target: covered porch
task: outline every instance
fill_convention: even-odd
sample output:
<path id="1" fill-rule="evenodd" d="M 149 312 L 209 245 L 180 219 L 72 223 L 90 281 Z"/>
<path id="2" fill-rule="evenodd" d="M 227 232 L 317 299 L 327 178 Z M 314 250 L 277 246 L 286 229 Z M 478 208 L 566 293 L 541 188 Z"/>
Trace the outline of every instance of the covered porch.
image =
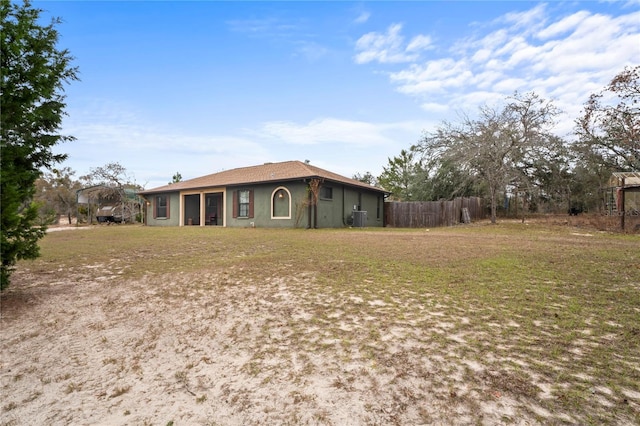
<path id="1" fill-rule="evenodd" d="M 226 200 L 224 187 L 219 189 L 207 189 L 207 191 L 195 192 L 181 192 L 180 197 L 180 226 L 225 226 L 226 221 L 225 214 L 225 206 Z"/>

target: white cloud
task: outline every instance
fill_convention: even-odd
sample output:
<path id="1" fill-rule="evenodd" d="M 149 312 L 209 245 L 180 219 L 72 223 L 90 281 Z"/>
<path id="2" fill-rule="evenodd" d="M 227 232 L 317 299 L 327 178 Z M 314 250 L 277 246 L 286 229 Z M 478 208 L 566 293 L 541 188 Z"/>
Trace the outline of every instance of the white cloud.
<path id="1" fill-rule="evenodd" d="M 401 47 L 404 38 L 399 34 L 402 27 L 402 24 L 394 24 L 390 26 L 385 34 L 374 32 L 367 33 L 358 39 L 356 43 L 356 50 L 360 52 L 355 57 L 356 63 L 367 63 L 373 61 L 377 61 L 383 63 L 404 62 L 416 59 L 415 56 L 407 57 Z"/>
<path id="2" fill-rule="evenodd" d="M 439 113 L 439 114 L 444 113 L 449 110 L 449 105 L 432 102 L 426 102 L 422 104 L 421 103 L 421 108 L 426 111 L 428 112 Z"/>
<path id="3" fill-rule="evenodd" d="M 525 33 L 530 33 L 545 24 L 546 18 L 546 5 L 542 3 L 536 6 L 532 9 L 522 12 L 514 12 L 505 14 L 498 22 L 503 21 L 513 28 L 520 30 Z"/>
<path id="4" fill-rule="evenodd" d="M 62 134 L 70 134 L 76 137 L 75 141 L 56 146 L 55 151 L 68 154 L 78 177 L 89 173 L 91 169 L 112 162 L 118 162 L 129 171 L 147 180 L 139 183 L 149 188 L 166 184 L 177 170 L 186 179 L 215 172 L 225 168 L 238 167 L 253 163 L 257 164 L 264 161 L 269 155 L 266 149 L 252 138 L 234 135 L 197 133 L 163 126 L 146 119 L 126 105 L 102 100 L 88 102 L 69 110 L 69 115 L 63 123 Z M 170 163 L 170 169 L 161 167 Z"/>
<path id="5" fill-rule="evenodd" d="M 573 114 L 568 120 L 572 121 L 590 93 L 602 87 L 626 66 L 640 63 L 640 12 L 636 10 L 618 16 L 604 15 L 582 10 L 563 16 L 552 16 L 542 3 L 527 11 L 503 15 L 472 36 L 462 36 L 448 46 L 438 46 L 436 51 L 446 53 L 423 62 L 406 55 L 398 26 L 391 26 L 386 35 L 395 42 L 395 52 L 402 53 L 409 63 L 401 70 L 389 73 L 390 80 L 399 92 L 417 98 L 425 111 L 444 113 L 443 107 L 448 106 L 451 110 L 462 109 L 475 113 L 476 106 L 502 99 L 516 91 L 533 91 L 552 100 L 560 107 Z M 367 43 L 370 52 L 379 52 L 372 43 Z M 383 61 L 372 53 L 367 59 Z M 424 42 L 430 49 L 435 47 Z M 564 122 L 564 128 L 571 127 Z"/>
<path id="6" fill-rule="evenodd" d="M 421 94 L 436 93 L 441 93 L 450 88 L 460 87 L 465 84 L 466 80 L 472 77 L 472 74 L 465 62 L 448 58 L 446 59 L 436 60 L 427 62 L 424 66 L 418 65 L 412 65 L 408 69 L 395 73 L 391 73 L 390 77 L 392 81 L 400 83 L 399 91 L 403 93 L 417 95 Z"/>
<path id="7" fill-rule="evenodd" d="M 263 137 L 268 137 L 288 144 L 297 145 L 333 144 L 344 146 L 359 146 L 363 147 L 384 145 L 395 142 L 387 134 L 399 129 L 406 130 L 418 126 L 413 123 L 373 123 L 361 121 L 355 121 L 332 118 L 319 118 L 304 124 L 299 124 L 287 121 L 276 121 L 264 123 L 258 134 Z"/>
<path id="8" fill-rule="evenodd" d="M 365 11 L 366 12 L 361 12 L 358 16 L 354 21 L 354 23 L 359 24 L 361 24 L 367 22 L 371 15 L 370 13 Z"/>
<path id="9" fill-rule="evenodd" d="M 297 52 L 299 54 L 305 58 L 310 62 L 315 62 L 325 56 L 329 53 L 329 49 L 317 43 L 313 42 L 308 42 L 302 41 L 298 43 Z"/>
<path id="10" fill-rule="evenodd" d="M 411 41 L 406 48 L 407 53 L 408 52 L 432 49 L 433 47 L 433 43 L 431 37 L 423 35 L 419 35 L 414 37 Z"/>
<path id="11" fill-rule="evenodd" d="M 271 161 L 300 160 L 309 159 L 318 166 L 349 176 L 358 171 L 381 172 L 370 166 L 384 164 L 388 156 L 397 152 L 408 143 L 413 143 L 418 139 L 424 126 L 424 121 L 385 122 L 381 123 L 328 117 L 301 123 L 289 121 L 270 121 L 252 127 L 216 133 L 210 129 L 180 129 L 169 123 L 160 124 L 126 104 L 97 100 L 74 105 L 63 123 L 63 134 L 73 134 L 78 140 L 56 147 L 57 152 L 68 153 L 77 177 L 89 173 L 90 169 L 112 162 L 118 162 L 139 179 L 138 183 L 148 188 L 165 185 L 174 173 L 180 172 L 185 180 L 227 169 Z M 328 152 L 333 154 L 328 162 L 322 162 Z"/>
<path id="12" fill-rule="evenodd" d="M 234 32 L 243 33 L 257 36 L 276 37 L 289 37 L 294 33 L 299 31 L 302 28 L 298 22 L 291 22 L 275 17 L 266 17 L 262 18 L 239 20 L 231 20 L 226 22 L 229 29 Z"/>
<path id="13" fill-rule="evenodd" d="M 394 155 L 409 144 L 417 141 L 426 125 L 436 124 L 425 120 L 393 122 L 372 122 L 326 117 L 316 119 L 303 123 L 288 121 L 275 121 L 264 123 L 259 129 L 247 131 L 251 138 L 266 146 L 277 147 L 277 152 L 285 152 L 287 156 L 272 158 L 271 162 L 295 159 L 309 159 L 313 164 L 344 175 L 350 176 L 357 172 L 369 171 L 377 175 L 383 170 L 372 169 L 372 164 L 379 168 L 386 163 L 389 157 Z"/>
<path id="14" fill-rule="evenodd" d="M 400 33 L 402 29 L 402 24 L 397 23 L 391 25 L 385 33 L 372 32 L 365 34 L 358 39 L 355 46 L 357 53 L 354 59 L 356 63 L 362 64 L 374 61 L 381 63 L 398 63 L 416 61 L 419 57 L 418 52 L 433 48 L 431 37 L 423 35 L 417 35 L 405 46 L 404 38 Z"/>
<path id="15" fill-rule="evenodd" d="M 588 11 L 579 11 L 552 24 L 545 28 L 542 28 L 535 36 L 543 40 L 556 37 L 569 32 L 573 30 L 580 25 L 582 21 L 590 15 Z"/>
<path id="16" fill-rule="evenodd" d="M 471 58 L 471 61 L 476 63 L 480 63 L 485 62 L 491 57 L 492 53 L 491 49 L 486 49 L 482 48 L 484 49 L 480 49 L 473 54 Z"/>

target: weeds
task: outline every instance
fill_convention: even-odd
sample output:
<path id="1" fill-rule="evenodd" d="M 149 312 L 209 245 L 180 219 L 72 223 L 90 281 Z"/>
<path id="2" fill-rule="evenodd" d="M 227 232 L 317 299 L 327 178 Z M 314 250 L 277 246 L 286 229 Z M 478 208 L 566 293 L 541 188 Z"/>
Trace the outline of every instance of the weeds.
<path id="1" fill-rule="evenodd" d="M 594 233 L 587 238 L 566 227 L 508 224 L 496 226 L 473 226 L 434 230 L 291 230 L 113 227 L 96 229 L 92 236 L 52 233 L 42 240 L 42 258 L 25 264 L 52 280 L 74 278 L 77 289 L 108 274 L 113 287 L 123 289 L 118 298 L 106 293 L 103 309 L 119 317 L 113 328 L 152 323 L 124 345 L 122 355 L 107 351 L 97 363 L 134 366 L 118 374 L 139 373 L 140 380 L 152 379 L 187 391 L 199 405 L 215 394 L 238 419 L 260 414 L 271 417 L 293 406 L 289 418 L 266 417 L 265 423 L 340 423 L 340 415 L 330 408 L 337 401 L 358 409 L 355 422 L 412 424 L 453 422 L 490 424 L 503 422 L 629 424 L 640 423 L 640 399 L 634 391 L 640 382 L 639 357 L 640 268 L 635 267 L 640 241 L 637 236 Z M 181 358 L 173 378 L 148 375 L 147 352 L 159 357 L 169 351 Z M 113 247 L 114 252 L 131 254 L 114 260 L 102 247 Z M 69 256 L 85 260 L 57 269 Z M 109 345 L 104 346 L 118 345 L 117 336 L 109 333 Z M 203 247 L 215 247 L 215 262 Z M 56 383 L 72 377 L 53 373 Z M 116 388 L 111 394 L 130 392 L 129 388 Z M 168 327 L 179 337 L 167 338 Z"/>
<path id="2" fill-rule="evenodd" d="M 122 386 L 116 387 L 113 391 L 109 396 L 109 398 L 114 398 L 122 395 L 128 392 L 131 388 L 131 387 L 127 385 L 128 386 Z"/>
<path id="3" fill-rule="evenodd" d="M 68 394 L 81 390 L 82 386 L 80 384 L 73 382 L 69 382 L 71 383 L 68 383 L 65 389 L 65 393 Z"/>

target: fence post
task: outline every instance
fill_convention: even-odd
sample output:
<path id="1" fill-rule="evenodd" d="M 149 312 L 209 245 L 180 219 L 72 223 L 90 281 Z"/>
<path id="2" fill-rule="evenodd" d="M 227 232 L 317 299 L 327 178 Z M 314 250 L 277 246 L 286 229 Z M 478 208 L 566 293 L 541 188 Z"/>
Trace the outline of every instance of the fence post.
<path id="1" fill-rule="evenodd" d="M 620 224 L 621 226 L 621 230 L 624 231 L 625 229 L 625 179 L 626 178 L 622 177 L 622 187 L 620 192 L 621 200 L 620 199 L 621 212 L 619 212 L 621 215 L 621 220 Z"/>

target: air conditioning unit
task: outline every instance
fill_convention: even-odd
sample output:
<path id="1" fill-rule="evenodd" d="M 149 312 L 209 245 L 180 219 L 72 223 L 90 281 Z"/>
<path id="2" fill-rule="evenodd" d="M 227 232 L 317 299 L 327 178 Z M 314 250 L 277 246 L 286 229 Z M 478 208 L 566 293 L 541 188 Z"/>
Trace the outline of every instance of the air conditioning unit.
<path id="1" fill-rule="evenodd" d="M 364 227 L 366 226 L 367 216 L 367 211 L 353 211 L 353 227 Z"/>

